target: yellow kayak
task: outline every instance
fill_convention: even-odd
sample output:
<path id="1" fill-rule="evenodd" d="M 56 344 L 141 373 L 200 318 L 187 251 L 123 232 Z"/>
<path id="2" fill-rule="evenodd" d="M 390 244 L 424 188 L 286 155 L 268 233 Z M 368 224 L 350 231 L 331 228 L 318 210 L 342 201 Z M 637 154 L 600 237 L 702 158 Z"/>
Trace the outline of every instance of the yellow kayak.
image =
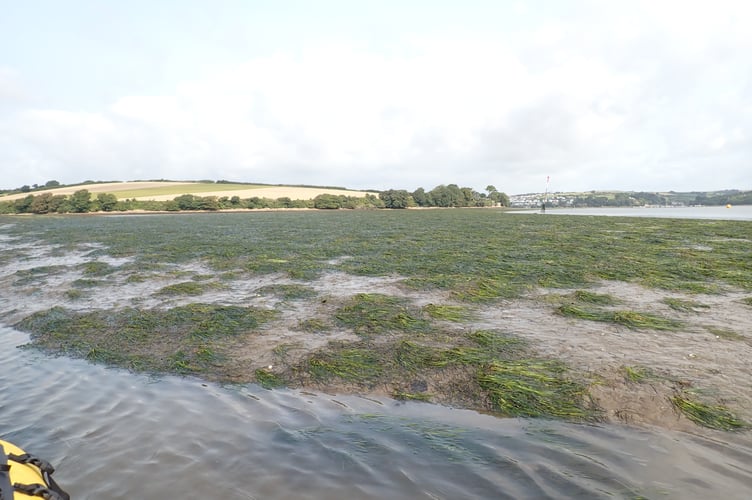
<path id="1" fill-rule="evenodd" d="M 69 495 L 62 490 L 50 476 L 55 470 L 49 463 L 25 452 L 10 442 L 0 440 L 0 499 L 5 500 L 28 499 L 69 500 Z"/>

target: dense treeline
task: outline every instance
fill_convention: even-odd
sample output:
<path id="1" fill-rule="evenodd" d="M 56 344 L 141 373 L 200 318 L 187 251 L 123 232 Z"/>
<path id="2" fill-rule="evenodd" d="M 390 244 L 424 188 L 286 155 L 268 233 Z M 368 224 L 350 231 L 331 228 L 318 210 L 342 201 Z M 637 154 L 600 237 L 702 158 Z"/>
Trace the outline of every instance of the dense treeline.
<path id="1" fill-rule="evenodd" d="M 610 196 L 596 195 L 594 194 L 575 196 L 572 202 L 572 206 L 577 207 L 625 207 L 634 206 L 657 205 L 662 206 L 670 203 L 670 198 L 666 196 L 656 193 L 644 192 L 620 192 Z"/>
<path id="2" fill-rule="evenodd" d="M 700 205 L 724 205 L 728 204 L 737 205 L 752 205 L 752 191 L 728 191 L 721 193 L 712 195 L 700 194 L 695 199 L 695 204 Z"/>
<path id="3" fill-rule="evenodd" d="M 487 193 L 479 193 L 468 187 L 460 187 L 455 184 L 440 185 L 427 192 L 421 187 L 411 193 L 405 190 L 397 190 L 391 189 L 380 193 L 379 198 L 383 201 L 386 208 L 433 207 L 466 207 L 509 206 L 509 198 L 505 193 L 497 191 L 496 187 L 489 185 L 486 189 Z"/>
<path id="4" fill-rule="evenodd" d="M 602 194 L 590 193 L 571 197 L 570 205 L 576 207 L 621 207 L 654 205 L 661 206 L 676 204 L 685 205 L 715 206 L 728 204 L 743 205 L 752 205 L 752 191 L 745 191 L 731 190 L 727 191 L 708 193 L 679 193 L 671 192 L 662 194 L 649 192 L 623 192 Z M 560 198 L 554 205 L 563 205 Z"/>
<path id="5" fill-rule="evenodd" d="M 86 189 L 79 190 L 68 196 L 48 193 L 29 194 L 25 197 L 11 201 L 0 202 L 0 214 L 20 214 L 25 213 L 42 214 L 57 213 L 120 212 L 136 210 L 155 211 L 211 211 L 237 209 L 293 209 L 298 208 L 333 209 L 397 208 L 420 207 L 477 207 L 501 205 L 508 205 L 508 195 L 497 191 L 493 186 L 488 186 L 487 193 L 479 193 L 469 188 L 459 188 L 456 184 L 438 186 L 427 193 L 421 188 L 412 193 L 405 190 L 389 190 L 381 192 L 378 196 L 371 194 L 362 197 L 328 194 L 321 194 L 311 200 L 295 200 L 285 197 L 275 199 L 255 197 L 243 199 L 237 196 L 202 196 L 185 194 L 168 201 L 148 201 L 132 199 L 119 200 L 113 193 L 100 193 L 94 196 Z"/>
<path id="6" fill-rule="evenodd" d="M 69 196 L 44 193 L 37 195 L 30 194 L 23 198 L 12 201 L 0 202 L 0 214 L 18 214 L 25 213 L 42 214 L 57 213 L 120 212 L 136 210 L 155 211 L 211 211 L 235 209 L 270 209 L 293 208 L 337 209 L 384 208 L 384 203 L 377 196 L 369 194 L 364 197 L 324 194 L 318 196 L 311 200 L 295 200 L 285 197 L 275 199 L 255 197 L 242 199 L 237 196 L 228 197 L 204 196 L 185 194 L 168 201 L 137 200 L 133 199 L 118 200 L 114 194 L 100 193 L 94 197 L 87 189 L 81 189 Z"/>
<path id="7" fill-rule="evenodd" d="M 101 181 L 87 180 L 77 184 L 73 184 L 69 185 L 63 184 L 56 180 L 50 180 L 43 184 L 24 185 L 20 187 L 11 189 L 0 189 L 0 194 L 10 194 L 29 193 L 63 187 L 84 186 L 93 184 L 97 184 L 109 182 L 118 182 L 116 181 Z"/>
<path id="8" fill-rule="evenodd" d="M 31 185 L 24 185 L 18 188 L 12 189 L 0 189 L 0 194 L 6 194 L 27 193 L 38 190 L 49 189 L 63 186 L 57 181 L 55 180 L 51 180 L 43 185 L 34 184 L 30 186 Z"/>

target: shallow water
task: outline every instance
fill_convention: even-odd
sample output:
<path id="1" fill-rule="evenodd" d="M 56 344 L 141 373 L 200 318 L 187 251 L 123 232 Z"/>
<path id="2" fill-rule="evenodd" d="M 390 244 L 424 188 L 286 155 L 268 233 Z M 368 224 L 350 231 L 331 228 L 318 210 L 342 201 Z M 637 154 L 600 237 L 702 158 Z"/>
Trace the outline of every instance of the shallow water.
<path id="1" fill-rule="evenodd" d="M 694 207 L 600 207 L 578 208 L 552 208 L 546 211 L 547 214 L 572 215 L 615 216 L 696 219 L 735 220 L 752 220 L 752 206 L 746 205 L 728 207 L 722 206 Z M 540 210 L 522 210 L 505 212 L 506 214 L 540 213 Z"/>
<path id="2" fill-rule="evenodd" d="M 637 495 L 653 498 L 707 498 L 711 495 L 742 499 L 752 490 L 752 444 L 747 436 L 720 434 L 709 437 L 609 425 L 580 425 L 540 420 L 502 419 L 469 411 L 424 404 L 283 390 L 268 391 L 252 385 L 225 387 L 177 377 L 153 378 L 15 347 L 29 340 L 25 334 L 0 326 L 0 381 L 3 397 L 0 413 L 2 437 L 52 461 L 57 467 L 56 478 L 76 499 L 175 498 L 406 498 L 632 498 Z"/>

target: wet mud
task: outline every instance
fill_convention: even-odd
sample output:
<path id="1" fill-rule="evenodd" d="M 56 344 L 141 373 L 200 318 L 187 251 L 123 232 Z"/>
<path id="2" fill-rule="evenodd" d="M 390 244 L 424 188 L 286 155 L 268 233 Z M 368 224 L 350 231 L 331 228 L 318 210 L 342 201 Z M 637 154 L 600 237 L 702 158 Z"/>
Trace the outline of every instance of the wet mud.
<path id="1" fill-rule="evenodd" d="M 58 306 L 81 312 L 125 308 L 164 309 L 196 303 L 247 306 L 277 310 L 277 316 L 233 349 L 229 365 L 231 381 L 250 382 L 259 368 L 283 374 L 313 351 L 325 350 L 332 341 L 355 342 L 360 338 L 351 330 L 331 320 L 339 308 L 354 295 L 364 293 L 401 297 L 418 306 L 430 304 L 468 306 L 472 315 L 462 322 L 445 322 L 441 328 L 462 332 L 487 328 L 526 339 L 538 354 L 563 361 L 588 383 L 589 394 L 606 421 L 653 425 L 671 429 L 701 432 L 701 428 L 676 409 L 670 398 L 686 390 L 711 397 L 748 422 L 752 419 L 752 308 L 741 300 L 747 295 L 735 290 L 712 295 L 686 294 L 650 289 L 623 282 L 602 282 L 590 291 L 614 297 L 619 304 L 608 307 L 643 311 L 682 321 L 683 327 L 668 332 L 571 318 L 557 313 L 557 307 L 574 290 L 534 289 L 521 298 L 473 305 L 457 303 L 447 291 L 417 290 L 406 287 L 401 276 L 367 277 L 328 271 L 314 280 L 295 280 L 281 274 L 219 273 L 200 262 L 142 269 L 126 258 L 112 258 L 95 245 L 71 250 L 36 242 L 32 243 L 1 235 L 0 288 L 0 323 L 13 326 L 28 316 Z M 195 295 L 163 294 L 165 287 L 187 282 L 205 284 Z M 290 298 L 267 290 L 278 285 L 295 285 L 312 290 L 307 296 Z M 676 311 L 664 302 L 665 298 L 691 301 L 708 306 L 687 311 Z M 314 389 L 335 392 L 363 391 L 357 386 L 331 381 Z M 429 391 L 434 381 L 419 377 L 405 384 L 418 392 Z M 461 387 L 468 373 L 458 370 L 442 373 Z M 371 387 L 373 395 L 390 395 L 394 387 Z M 631 369 L 648 375 L 637 380 L 628 377 Z M 459 400 L 436 397 L 435 402 L 454 404 Z"/>

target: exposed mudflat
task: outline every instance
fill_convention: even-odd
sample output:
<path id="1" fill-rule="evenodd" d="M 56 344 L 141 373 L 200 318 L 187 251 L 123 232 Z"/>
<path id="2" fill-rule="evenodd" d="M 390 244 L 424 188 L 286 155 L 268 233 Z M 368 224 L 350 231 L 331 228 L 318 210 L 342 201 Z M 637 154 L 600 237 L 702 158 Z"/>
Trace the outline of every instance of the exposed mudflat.
<path id="1" fill-rule="evenodd" d="M 716 295 L 688 295 L 645 288 L 622 282 L 604 282 L 590 291 L 612 296 L 619 302 L 611 308 L 637 310 L 683 321 L 685 326 L 673 331 L 628 328 L 623 326 L 562 316 L 557 313 L 557 301 L 573 290 L 535 289 L 522 298 L 470 306 L 472 317 L 460 323 L 447 323 L 446 328 L 459 330 L 492 329 L 527 339 L 539 354 L 562 360 L 590 384 L 590 396 L 604 411 L 605 420 L 655 425 L 673 429 L 698 431 L 698 427 L 674 409 L 669 397 L 687 388 L 710 397 L 748 422 L 752 420 L 752 307 L 741 302 L 747 295 L 732 290 Z M 11 325 L 34 313 L 58 306 L 80 311 L 131 307 L 166 308 L 198 302 L 275 309 L 280 313 L 235 350 L 231 360 L 232 380 L 250 381 L 258 367 L 283 372 L 313 350 L 325 349 L 331 340 L 357 341 L 355 333 L 330 321 L 337 308 L 356 293 L 376 293 L 402 297 L 421 307 L 427 304 L 457 304 L 447 292 L 413 290 L 403 285 L 401 276 L 365 277 L 330 271 L 311 281 L 293 280 L 283 275 L 219 274 L 200 263 L 139 271 L 130 266 L 130 260 L 107 257 L 96 246 L 70 251 L 39 243 L 21 243 L 4 236 L 0 241 L 4 256 L 0 262 L 0 323 Z M 160 289 L 189 280 L 213 284 L 199 295 L 181 296 L 159 294 Z M 307 297 L 291 299 L 266 291 L 271 285 L 302 285 L 316 292 Z M 666 297 L 700 303 L 704 306 L 686 311 L 676 311 L 663 302 Z M 625 377 L 625 367 L 645 368 L 650 375 L 638 383 Z M 113 268 L 106 276 L 92 276 L 85 264 L 94 262 L 104 263 Z M 354 390 L 346 385 L 329 384 L 319 389 L 337 392 Z M 300 326 L 309 320 L 317 320 L 325 327 L 311 331 Z M 375 387 L 373 393 L 388 394 L 388 388 Z M 458 385 L 465 374 L 457 372 Z"/>
<path id="2" fill-rule="evenodd" d="M 539 290 L 526 299 L 508 302 L 497 308 L 486 308 L 481 311 L 483 326 L 495 325 L 532 340 L 542 353 L 564 360 L 579 370 L 593 374 L 601 382 L 591 385 L 591 395 L 607 412 L 609 418 L 634 423 L 648 423 L 670 428 L 687 429 L 695 425 L 678 415 L 668 398 L 680 389 L 692 387 L 709 394 L 717 395 L 720 401 L 749 418 L 752 414 L 752 327 L 751 308 L 740 301 L 746 294 L 730 292 L 719 295 L 687 295 L 648 289 L 624 282 L 607 282 L 593 290 L 599 293 L 608 294 L 622 301 L 615 307 L 647 312 L 683 321 L 687 326 L 676 331 L 658 331 L 646 329 L 631 329 L 624 326 L 563 317 L 555 313 L 548 302 L 540 298 L 548 294 L 563 294 L 564 290 Z M 668 297 L 699 302 L 710 307 L 684 313 L 675 311 L 660 301 Z M 656 375 L 643 383 L 630 382 L 625 376 L 624 366 L 649 368 Z M 733 339 L 727 339 L 708 331 L 709 327 L 736 333 Z"/>

